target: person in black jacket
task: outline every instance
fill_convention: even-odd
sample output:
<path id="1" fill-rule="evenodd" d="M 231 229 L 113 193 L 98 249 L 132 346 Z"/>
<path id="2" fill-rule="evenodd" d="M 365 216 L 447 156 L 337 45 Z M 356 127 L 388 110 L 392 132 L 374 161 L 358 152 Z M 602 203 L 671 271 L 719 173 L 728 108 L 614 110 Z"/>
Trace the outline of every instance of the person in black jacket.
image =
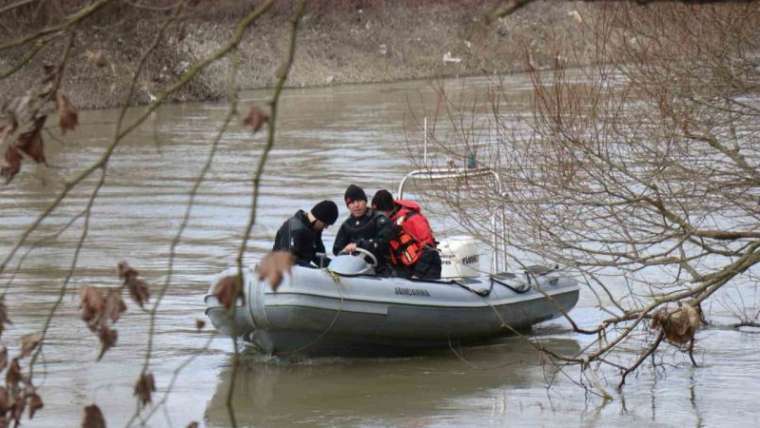
<path id="1" fill-rule="evenodd" d="M 313 266 L 322 267 L 328 264 L 330 259 L 324 256 L 325 248 L 322 239 L 322 231 L 330 225 L 334 224 L 338 216 L 338 209 L 335 203 L 327 199 L 318 203 L 308 212 L 301 210 L 297 211 L 294 215 L 283 223 L 276 235 L 272 251 L 290 251 L 295 257 L 295 263 L 302 266 L 313 267 Z"/>
<path id="2" fill-rule="evenodd" d="M 394 230 L 391 222 L 384 214 L 368 208 L 366 193 L 358 186 L 351 184 L 345 192 L 344 199 L 351 215 L 341 226 L 334 242 L 333 253 L 337 255 L 342 252 L 352 252 L 358 247 L 369 251 L 377 258 L 378 264 L 377 273 L 383 273 L 387 265 L 389 250 L 388 244 L 393 235 Z"/>

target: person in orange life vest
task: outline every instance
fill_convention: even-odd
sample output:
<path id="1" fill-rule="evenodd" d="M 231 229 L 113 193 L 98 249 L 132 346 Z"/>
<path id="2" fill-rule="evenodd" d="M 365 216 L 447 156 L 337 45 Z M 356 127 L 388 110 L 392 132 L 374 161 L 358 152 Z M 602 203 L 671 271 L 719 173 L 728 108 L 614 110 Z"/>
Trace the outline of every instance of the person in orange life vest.
<path id="1" fill-rule="evenodd" d="M 436 247 L 437 243 L 434 237 L 428 221 L 421 213 L 421 209 L 418 203 L 408 200 L 394 200 L 389 191 L 383 189 L 376 192 L 372 200 L 372 208 L 385 213 L 391 220 L 396 228 L 394 237 L 389 244 L 391 251 L 391 261 L 398 273 L 404 276 L 413 276 L 423 279 L 439 279 L 441 274 L 441 259 Z"/>

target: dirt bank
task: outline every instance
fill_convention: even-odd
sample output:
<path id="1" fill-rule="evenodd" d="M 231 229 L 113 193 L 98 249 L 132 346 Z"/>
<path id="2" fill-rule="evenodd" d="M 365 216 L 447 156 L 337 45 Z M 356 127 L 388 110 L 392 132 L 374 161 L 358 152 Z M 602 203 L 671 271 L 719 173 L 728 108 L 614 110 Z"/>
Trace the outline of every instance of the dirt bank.
<path id="1" fill-rule="evenodd" d="M 532 61 L 539 66 L 549 66 L 555 57 L 584 46 L 578 30 L 589 8 L 581 2 L 536 2 L 507 17 L 486 25 L 484 15 L 494 6 L 494 1 L 464 1 L 420 2 L 385 1 L 375 2 L 340 2 L 340 7 L 326 8 L 322 2 L 319 10 L 308 11 L 299 30 L 296 58 L 288 84 L 299 87 L 307 86 L 500 73 L 523 70 L 527 62 L 526 51 L 530 51 Z M 95 19 L 77 33 L 72 58 L 63 83 L 65 91 L 79 108 L 111 107 L 123 103 L 129 82 L 142 54 L 155 37 L 163 15 L 133 19 Z M 236 17 L 244 10 L 231 9 L 223 13 L 196 14 L 180 25 L 171 27 L 153 55 L 148 58 L 145 69 L 139 78 L 133 103 L 144 103 L 178 78 L 188 67 L 220 47 L 232 33 Z M 236 84 L 241 90 L 271 86 L 286 48 L 289 10 L 281 4 L 249 30 L 239 48 L 240 67 Z M 223 59 L 211 65 L 203 74 L 174 97 L 175 101 L 206 100 L 224 97 L 231 60 Z M 37 79 L 43 62 L 55 62 L 60 56 L 64 41 L 59 40 L 48 47 L 20 72 L 0 81 L 3 98 L 15 95 Z M 7 69 L 21 60 L 26 51 L 18 50 L 0 56 L 0 68 Z"/>

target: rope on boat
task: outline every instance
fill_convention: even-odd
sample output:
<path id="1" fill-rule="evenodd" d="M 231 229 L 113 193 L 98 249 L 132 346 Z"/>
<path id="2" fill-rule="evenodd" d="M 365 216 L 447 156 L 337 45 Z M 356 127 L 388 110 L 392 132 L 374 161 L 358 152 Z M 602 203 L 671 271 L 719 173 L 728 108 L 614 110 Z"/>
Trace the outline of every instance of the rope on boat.
<path id="1" fill-rule="evenodd" d="M 451 280 L 451 282 L 459 286 L 464 289 L 473 293 L 481 297 L 488 297 L 491 293 L 494 285 L 492 281 L 490 288 L 487 290 L 481 290 L 475 289 L 463 283 L 456 280 Z"/>
<path id="2" fill-rule="evenodd" d="M 493 290 L 494 284 L 498 284 L 512 291 L 517 294 L 524 294 L 531 291 L 532 287 L 530 278 L 529 276 L 528 283 L 523 287 L 514 287 L 505 282 L 501 281 L 497 279 L 492 276 L 489 276 L 490 282 L 490 286 L 488 290 L 482 289 L 475 289 L 463 283 L 456 280 L 451 280 L 451 282 L 459 286 L 464 289 L 473 293 L 481 297 L 488 297 Z"/>
<path id="3" fill-rule="evenodd" d="M 530 278 L 525 287 L 520 288 L 514 287 L 505 282 L 496 279 L 492 276 L 490 276 L 491 283 L 493 288 L 493 283 L 496 283 L 505 287 L 514 292 L 518 294 L 523 294 L 529 292 L 532 288 L 530 282 Z"/>

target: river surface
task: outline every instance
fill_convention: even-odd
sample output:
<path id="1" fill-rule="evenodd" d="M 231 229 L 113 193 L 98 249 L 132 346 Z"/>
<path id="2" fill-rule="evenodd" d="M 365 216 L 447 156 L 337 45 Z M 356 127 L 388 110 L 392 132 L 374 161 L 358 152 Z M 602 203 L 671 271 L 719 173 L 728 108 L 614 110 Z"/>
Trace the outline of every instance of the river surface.
<path id="1" fill-rule="evenodd" d="M 319 426 L 385 427 L 472 426 L 760 426 L 760 334 L 712 327 L 699 332 L 696 356 L 702 367 L 692 368 L 687 358 L 666 346 L 661 368 L 645 365 L 629 379 L 621 395 L 614 390 L 619 378 L 611 372 L 600 378 L 615 398 L 606 402 L 576 384 L 582 378 L 576 367 L 558 373 L 542 363 L 537 352 L 521 337 L 506 338 L 497 344 L 398 358 L 322 358 L 287 360 L 267 358 L 244 348 L 233 401 L 238 426 L 264 427 Z M 118 286 L 115 265 L 125 259 L 151 284 L 154 299 L 166 276 L 170 244 L 180 226 L 191 189 L 208 155 L 212 140 L 227 110 L 226 104 L 184 104 L 163 107 L 121 145 L 110 164 L 107 181 L 95 203 L 87 240 L 74 276 L 53 319 L 48 340 L 33 374 L 45 407 L 23 426 L 47 427 L 79 426 L 82 407 L 97 402 L 111 426 L 127 426 L 136 410 L 133 388 L 146 357 L 149 314 L 128 300 L 129 309 L 116 325 L 119 343 L 96 364 L 99 342 L 79 318 L 77 288 L 86 285 Z M 159 308 L 150 363 L 157 385 L 155 412 L 145 411 L 133 424 L 186 427 L 192 420 L 210 428 L 231 426 L 225 404 L 232 374 L 233 346 L 229 339 L 214 336 L 211 326 L 197 332 L 195 319 L 203 319 L 203 298 L 212 275 L 233 264 L 250 209 L 251 177 L 266 136 L 243 129 L 236 121 L 222 139 L 213 166 L 202 186 L 177 252 L 174 278 Z M 435 110 L 436 98 L 428 82 L 406 82 L 285 91 L 282 99 L 276 144 L 266 167 L 257 220 L 246 261 L 251 264 L 268 250 L 278 226 L 299 208 L 307 209 L 321 199 L 333 199 L 347 216 L 341 197 L 349 182 L 363 186 L 370 195 L 379 188 L 394 189 L 410 166 L 405 128 L 410 111 Z M 58 297 L 82 229 L 82 218 L 59 234 L 59 230 L 85 207 L 95 179 L 90 179 L 77 189 L 30 240 L 40 241 L 8 288 L 6 299 L 12 324 L 2 337 L 15 356 L 20 335 L 40 330 Z M 117 111 L 82 112 L 80 128 L 57 141 L 47 137 L 48 169 L 27 164 L 11 184 L 0 188 L 0 255 L 5 256 L 22 231 L 62 189 L 63 180 L 95 161 L 111 138 Z M 535 327 L 532 338 L 557 351 L 575 353 L 591 341 L 571 332 L 563 321 L 554 321 Z M 529 79 L 520 75 L 507 78 L 508 108 L 516 117 L 528 115 Z M 489 78 L 444 81 L 452 96 L 483 101 Z M 584 292 L 574 313 L 582 325 L 592 325 L 601 317 L 590 294 Z M 439 236 L 457 232 L 444 218 L 431 218 Z M 253 92 L 243 97 L 241 111 L 254 101 L 262 105 L 269 92 Z M 5 286 L 23 250 L 0 279 Z M 336 226 L 325 233 L 326 246 L 331 247 Z M 727 314 L 721 307 L 714 307 L 717 318 Z"/>

